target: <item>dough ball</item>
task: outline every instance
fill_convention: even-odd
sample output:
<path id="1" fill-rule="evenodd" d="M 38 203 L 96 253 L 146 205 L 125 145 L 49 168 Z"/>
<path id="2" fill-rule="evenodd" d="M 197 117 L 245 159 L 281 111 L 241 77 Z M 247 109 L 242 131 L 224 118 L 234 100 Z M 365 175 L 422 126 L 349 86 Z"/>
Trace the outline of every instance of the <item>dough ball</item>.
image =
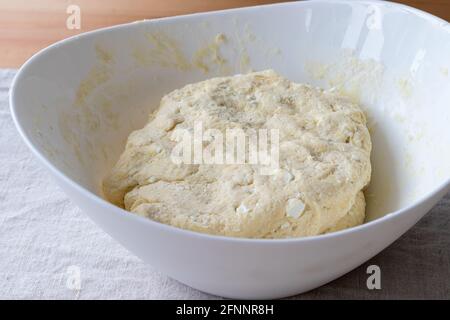
<path id="1" fill-rule="evenodd" d="M 169 225 L 205 233 L 237 237 L 260 238 L 281 238 L 310 236 L 339 230 L 360 224 L 364 221 L 365 211 L 363 188 L 369 183 L 371 172 L 370 156 L 371 142 L 365 116 L 360 107 L 335 93 L 290 81 L 270 70 L 243 75 L 215 78 L 186 86 L 164 96 L 157 111 L 150 115 L 148 125 L 130 135 L 123 153 L 110 174 L 104 181 L 104 193 L 109 201 L 132 212 Z M 203 132 L 212 129 L 226 137 L 227 128 L 241 129 L 245 132 L 257 132 L 261 129 L 278 132 L 278 166 L 269 168 L 264 164 L 247 161 L 243 164 L 229 163 L 174 163 L 172 155 L 180 140 L 180 132 L 194 132 L 197 124 L 201 123 Z M 217 141 L 212 135 L 202 141 L 203 150 Z M 244 153 L 248 159 L 250 152 L 248 145 Z"/>

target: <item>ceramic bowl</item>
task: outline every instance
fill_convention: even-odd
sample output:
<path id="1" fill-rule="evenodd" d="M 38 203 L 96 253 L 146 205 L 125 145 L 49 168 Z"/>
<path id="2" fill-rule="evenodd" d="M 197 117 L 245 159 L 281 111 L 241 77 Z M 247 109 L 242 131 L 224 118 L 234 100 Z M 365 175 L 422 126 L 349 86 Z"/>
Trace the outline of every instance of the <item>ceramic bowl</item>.
<path id="1" fill-rule="evenodd" d="M 324 1 L 320 0 L 261 6 L 136 22 L 87 33 L 56 43 L 33 56 L 19 71 L 12 86 L 10 102 L 14 120 L 23 139 L 71 199 L 97 224 L 127 249 L 168 276 L 197 289 L 220 296 L 236 298 L 278 298 L 305 292 L 331 281 L 360 265 L 384 249 L 414 225 L 450 188 L 450 58 L 450 27 L 448 23 L 424 12 L 402 5 L 381 1 Z M 126 139 L 130 132 L 143 126 L 150 111 L 154 109 L 163 95 L 186 84 L 215 76 L 248 72 L 272 68 L 291 80 L 334 89 L 361 103 L 368 117 L 373 143 L 373 180 L 366 191 L 368 221 L 360 226 L 331 234 L 297 239 L 267 240 L 231 238 L 196 233 L 161 224 L 129 213 L 105 201 L 101 191 L 101 182 L 123 150 Z"/>

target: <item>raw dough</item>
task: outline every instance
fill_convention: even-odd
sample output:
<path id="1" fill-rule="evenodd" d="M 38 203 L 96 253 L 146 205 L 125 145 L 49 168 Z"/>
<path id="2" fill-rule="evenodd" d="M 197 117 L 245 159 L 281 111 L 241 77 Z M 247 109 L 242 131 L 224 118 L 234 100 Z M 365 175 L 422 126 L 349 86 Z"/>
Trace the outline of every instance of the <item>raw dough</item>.
<path id="1" fill-rule="evenodd" d="M 213 79 L 188 85 L 163 97 L 159 109 L 150 115 L 148 125 L 130 134 L 125 150 L 110 174 L 104 181 L 105 196 L 113 203 L 135 213 L 169 225 L 205 233 L 238 237 L 261 238 L 278 238 L 311 236 L 355 226 L 363 223 L 365 214 L 365 202 L 362 190 L 369 183 L 371 172 L 370 156 L 371 144 L 365 116 L 359 106 L 333 92 L 291 82 L 270 70 L 260 72 Z M 279 129 L 279 169 L 272 175 L 261 175 L 257 164 L 175 164 L 170 157 L 172 150 L 177 143 L 173 136 L 174 130 L 179 128 L 192 129 L 197 121 L 202 121 L 203 129 L 215 128 L 224 132 L 226 128 Z"/>

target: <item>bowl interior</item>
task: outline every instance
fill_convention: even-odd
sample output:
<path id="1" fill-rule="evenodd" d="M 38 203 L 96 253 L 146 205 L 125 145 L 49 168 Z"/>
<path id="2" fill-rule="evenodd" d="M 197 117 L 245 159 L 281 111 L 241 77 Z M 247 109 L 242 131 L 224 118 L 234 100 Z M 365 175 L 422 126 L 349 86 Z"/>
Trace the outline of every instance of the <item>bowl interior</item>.
<path id="1" fill-rule="evenodd" d="M 326 88 L 333 87 L 362 104 L 367 114 L 373 142 L 373 172 L 371 185 L 366 192 L 368 216 L 370 220 L 399 209 L 427 195 L 450 177 L 450 76 L 450 26 L 444 22 L 403 6 L 380 2 L 340 2 L 314 1 L 258 7 L 133 23 L 80 36 L 55 45 L 34 57 L 21 71 L 15 84 L 13 101 L 16 117 L 26 136 L 38 151 L 62 172 L 92 192 L 101 195 L 100 183 L 122 152 L 128 133 L 146 124 L 148 112 L 157 107 L 163 95 L 188 83 L 212 77 L 272 68 L 293 81 L 308 83 Z"/>

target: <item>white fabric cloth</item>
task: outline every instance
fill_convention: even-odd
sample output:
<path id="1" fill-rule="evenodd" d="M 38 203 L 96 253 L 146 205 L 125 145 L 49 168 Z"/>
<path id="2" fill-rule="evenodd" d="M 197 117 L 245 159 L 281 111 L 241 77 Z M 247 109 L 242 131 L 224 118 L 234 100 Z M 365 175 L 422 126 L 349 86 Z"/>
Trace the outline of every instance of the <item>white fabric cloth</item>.
<path id="1" fill-rule="evenodd" d="M 85 216 L 60 190 L 22 142 L 12 122 L 8 102 L 8 92 L 15 70 L 0 70 L 0 299 L 204 299 L 217 298 L 195 290 L 167 277 L 139 260 L 118 244 Z M 312 292 L 295 297 L 300 299 L 321 298 L 450 298 L 450 196 L 446 197 L 436 208 L 405 236 L 371 261 L 343 277 Z M 382 291 L 369 291 L 366 286 L 366 267 L 371 264 L 378 264 L 382 271 Z"/>

